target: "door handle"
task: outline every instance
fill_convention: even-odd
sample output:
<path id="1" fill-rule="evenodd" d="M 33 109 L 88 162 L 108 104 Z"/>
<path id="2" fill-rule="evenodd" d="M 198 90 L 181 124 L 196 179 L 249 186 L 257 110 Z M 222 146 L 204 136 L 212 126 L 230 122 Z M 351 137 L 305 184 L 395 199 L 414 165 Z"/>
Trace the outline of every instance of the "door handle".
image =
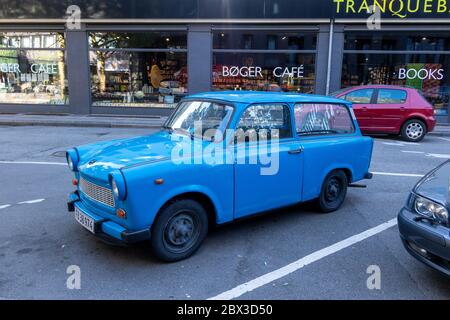
<path id="1" fill-rule="evenodd" d="M 303 152 L 303 148 L 298 148 L 300 149 L 289 150 L 288 153 L 289 154 L 299 154 Z"/>

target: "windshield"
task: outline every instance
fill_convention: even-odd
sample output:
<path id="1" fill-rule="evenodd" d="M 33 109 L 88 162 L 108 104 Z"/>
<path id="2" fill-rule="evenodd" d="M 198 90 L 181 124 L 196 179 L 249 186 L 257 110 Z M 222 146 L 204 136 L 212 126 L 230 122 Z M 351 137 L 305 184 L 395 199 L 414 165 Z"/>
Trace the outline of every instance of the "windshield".
<path id="1" fill-rule="evenodd" d="M 223 133 L 225 130 L 231 117 L 233 111 L 233 107 L 228 105 L 207 101 L 186 101 L 181 103 L 173 115 L 164 127 L 171 130 L 176 130 L 197 136 L 201 135 L 201 137 L 210 140 L 216 135 L 210 132 L 219 130 Z"/>

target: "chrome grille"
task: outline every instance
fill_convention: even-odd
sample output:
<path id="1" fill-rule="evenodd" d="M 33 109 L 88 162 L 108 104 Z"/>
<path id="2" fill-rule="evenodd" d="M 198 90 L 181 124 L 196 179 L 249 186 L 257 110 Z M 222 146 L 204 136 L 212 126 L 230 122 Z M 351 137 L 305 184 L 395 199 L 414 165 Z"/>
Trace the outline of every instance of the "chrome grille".
<path id="1" fill-rule="evenodd" d="M 83 193 L 88 197 L 93 200 L 101 203 L 107 206 L 115 208 L 115 203 L 113 194 L 111 189 L 101 186 L 95 184 L 89 181 L 88 181 L 81 177 L 79 183 L 80 188 Z"/>

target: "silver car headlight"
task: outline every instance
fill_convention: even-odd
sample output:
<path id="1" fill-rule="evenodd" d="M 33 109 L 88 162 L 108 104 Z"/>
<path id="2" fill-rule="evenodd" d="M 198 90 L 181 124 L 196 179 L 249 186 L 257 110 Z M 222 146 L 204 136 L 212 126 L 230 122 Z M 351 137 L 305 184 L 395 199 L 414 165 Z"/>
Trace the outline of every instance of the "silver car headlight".
<path id="1" fill-rule="evenodd" d="M 416 196 L 414 202 L 414 208 L 417 213 L 428 217 L 433 218 L 437 221 L 444 224 L 448 224 L 449 220 L 448 219 L 448 213 L 447 209 L 443 206 L 433 201 L 427 199 L 420 196 Z"/>
<path id="2" fill-rule="evenodd" d="M 66 157 L 67 163 L 71 171 L 77 171 L 78 169 L 78 165 L 79 159 L 78 152 L 74 149 L 68 149 L 66 153 Z"/>
<path id="3" fill-rule="evenodd" d="M 114 197 L 119 200 L 125 200 L 127 193 L 126 183 L 124 178 L 122 174 L 119 170 L 115 171 L 114 171 L 109 174 L 109 180 Z"/>

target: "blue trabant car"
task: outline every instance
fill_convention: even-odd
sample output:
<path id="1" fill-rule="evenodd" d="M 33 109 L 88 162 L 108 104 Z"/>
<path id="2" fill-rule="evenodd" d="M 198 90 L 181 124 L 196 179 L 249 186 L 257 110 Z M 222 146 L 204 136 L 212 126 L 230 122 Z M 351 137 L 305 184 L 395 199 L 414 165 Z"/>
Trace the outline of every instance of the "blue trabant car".
<path id="1" fill-rule="evenodd" d="M 360 180 L 372 178 L 369 169 L 373 146 L 372 138 L 362 136 L 350 103 L 343 100 L 323 96 L 267 92 L 267 93 L 233 91 L 204 93 L 189 96 L 182 100 L 159 132 L 139 137 L 95 143 L 72 148 L 67 151 L 67 162 L 74 175 L 73 183 L 77 188 L 69 197 L 68 207 L 80 224 L 94 234 L 127 243 L 148 240 L 154 255 L 165 261 L 177 261 L 192 255 L 199 247 L 207 235 L 208 228 L 267 211 L 315 199 L 319 212 L 331 212 L 339 209 L 345 199 L 348 187 Z"/>

